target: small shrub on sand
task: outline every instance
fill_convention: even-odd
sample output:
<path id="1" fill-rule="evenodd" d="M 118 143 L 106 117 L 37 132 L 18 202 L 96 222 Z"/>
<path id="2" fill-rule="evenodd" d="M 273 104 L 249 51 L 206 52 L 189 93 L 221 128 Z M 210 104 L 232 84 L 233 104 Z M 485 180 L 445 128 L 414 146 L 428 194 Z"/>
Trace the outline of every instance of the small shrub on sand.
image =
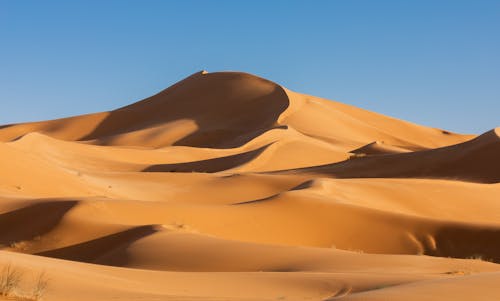
<path id="1" fill-rule="evenodd" d="M 22 276 L 22 272 L 18 269 L 14 268 L 11 264 L 9 264 L 3 268 L 0 275 L 0 296 L 9 296 L 14 293 L 17 288 L 18 288 L 21 281 Z"/>
<path id="2" fill-rule="evenodd" d="M 489 262 L 494 262 L 490 259 L 488 259 L 483 256 L 484 255 L 479 254 L 475 254 L 466 258 L 467 259 L 482 261 Z"/>
<path id="3" fill-rule="evenodd" d="M 32 300 L 40 300 L 44 294 L 48 286 L 48 279 L 46 275 L 45 271 L 44 271 L 39 274 L 38 274 L 35 285 L 32 292 L 31 297 Z"/>
<path id="4" fill-rule="evenodd" d="M 34 285 L 31 292 L 27 293 L 22 290 L 20 286 L 23 274 L 21 270 L 8 264 L 1 270 L 0 277 L 0 296 L 5 297 L 12 300 L 36 301 L 41 300 L 48 286 L 48 279 L 45 272 L 42 272 L 37 275 Z"/>
<path id="5" fill-rule="evenodd" d="M 350 153 L 349 156 L 349 160 L 360 158 L 366 157 L 368 155 L 364 153 Z"/>
<path id="6" fill-rule="evenodd" d="M 456 275 L 460 276 L 469 275 L 473 273 L 471 271 L 461 270 L 463 269 L 459 269 L 457 270 L 453 270 L 446 272 L 445 273 L 445 274 L 450 275 Z"/>

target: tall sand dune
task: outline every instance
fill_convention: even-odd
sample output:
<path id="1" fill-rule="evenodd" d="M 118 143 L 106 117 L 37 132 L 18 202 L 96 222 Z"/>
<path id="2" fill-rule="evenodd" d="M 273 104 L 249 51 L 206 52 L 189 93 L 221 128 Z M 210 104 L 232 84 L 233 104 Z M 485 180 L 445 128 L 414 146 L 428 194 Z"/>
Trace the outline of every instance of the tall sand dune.
<path id="1" fill-rule="evenodd" d="M 27 300 L 37 286 L 37 276 L 44 271 L 48 286 L 43 292 L 44 300 L 500 300 L 500 128 L 478 135 L 465 135 L 419 125 L 333 101 L 294 92 L 268 80 L 241 72 L 197 72 L 155 95 L 117 110 L 53 120 L 0 126 L 0 271 L 5 275 L 7 266 L 23 274 L 13 290 L 0 291 L 0 300 Z"/>

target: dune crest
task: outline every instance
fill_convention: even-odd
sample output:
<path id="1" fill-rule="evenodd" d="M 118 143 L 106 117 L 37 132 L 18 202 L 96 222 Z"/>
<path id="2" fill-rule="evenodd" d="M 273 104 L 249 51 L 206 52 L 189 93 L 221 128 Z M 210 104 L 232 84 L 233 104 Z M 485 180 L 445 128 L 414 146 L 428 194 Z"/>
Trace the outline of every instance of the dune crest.
<path id="1" fill-rule="evenodd" d="M 491 300 L 499 300 L 500 261 L 500 127 L 479 135 L 464 135 L 418 125 L 337 102 L 295 92 L 271 81 L 246 73 L 200 71 L 148 98 L 115 110 L 60 119 L 2 126 L 0 132 L 0 268 L 10 263 L 22 271 L 47 271 L 51 285 L 43 300 L 424 300 L 472 300 L 488 291 Z M 22 286 L 29 286 L 31 280 L 23 279 Z"/>

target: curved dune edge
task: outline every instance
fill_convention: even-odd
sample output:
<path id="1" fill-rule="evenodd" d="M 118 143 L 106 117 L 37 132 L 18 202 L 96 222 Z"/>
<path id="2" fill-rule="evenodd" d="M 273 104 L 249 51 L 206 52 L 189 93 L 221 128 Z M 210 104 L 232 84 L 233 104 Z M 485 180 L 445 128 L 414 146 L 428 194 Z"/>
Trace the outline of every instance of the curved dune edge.
<path id="1" fill-rule="evenodd" d="M 384 156 L 374 157 L 354 157 L 355 160 L 350 160 L 335 164 L 306 168 L 301 171 L 321 173 L 328 173 L 340 178 L 434 178 L 451 179 L 487 183 L 500 183 L 500 161 L 498 157 L 500 150 L 500 139 L 497 128 L 483 134 L 473 139 L 459 144 L 435 149 L 405 153 L 388 154 Z"/>
<path id="2" fill-rule="evenodd" d="M 24 272 L 18 292 L 28 292 L 38 272 L 46 271 L 50 281 L 44 300 L 467 300 L 481 296 L 496 301 L 500 296 L 496 283 L 500 280 L 500 127 L 478 136 L 464 135 L 422 126 L 336 102 L 295 92 L 278 84 L 245 72 L 199 72 L 154 95 L 117 110 L 47 121 L 0 126 L 0 269 L 9 263 Z"/>
<path id="3" fill-rule="evenodd" d="M 157 147 L 174 145 L 219 148 L 229 148 L 239 146 L 273 127 L 279 116 L 290 104 L 282 87 L 270 81 L 249 74 L 237 72 L 218 72 L 214 73 L 198 72 L 155 95 L 133 104 L 113 111 L 79 116 L 49 121 L 8 126 L 0 131 L 0 140 L 11 141 L 18 139 L 30 132 L 39 132 L 60 139 L 74 141 L 86 141 L 100 145 L 115 145 L 147 147 Z"/>
<path id="4" fill-rule="evenodd" d="M 351 153 L 355 154 L 359 156 L 366 155 L 378 155 L 389 154 L 402 153 L 411 152 L 411 150 L 387 144 L 382 141 L 375 141 L 366 145 L 351 151 Z"/>

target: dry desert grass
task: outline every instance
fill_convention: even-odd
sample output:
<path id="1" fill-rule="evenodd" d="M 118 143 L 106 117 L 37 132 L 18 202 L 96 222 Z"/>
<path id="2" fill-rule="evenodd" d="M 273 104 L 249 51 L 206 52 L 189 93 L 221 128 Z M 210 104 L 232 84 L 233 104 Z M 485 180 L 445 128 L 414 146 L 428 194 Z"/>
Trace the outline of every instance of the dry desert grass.
<path id="1" fill-rule="evenodd" d="M 37 301 L 42 299 L 48 287 L 48 277 L 44 271 L 36 275 L 35 281 L 32 285 L 31 289 L 24 289 L 22 286 L 22 281 L 25 274 L 22 270 L 9 263 L 3 267 L 0 273 L 0 296 L 9 299 L 16 300 Z"/>

